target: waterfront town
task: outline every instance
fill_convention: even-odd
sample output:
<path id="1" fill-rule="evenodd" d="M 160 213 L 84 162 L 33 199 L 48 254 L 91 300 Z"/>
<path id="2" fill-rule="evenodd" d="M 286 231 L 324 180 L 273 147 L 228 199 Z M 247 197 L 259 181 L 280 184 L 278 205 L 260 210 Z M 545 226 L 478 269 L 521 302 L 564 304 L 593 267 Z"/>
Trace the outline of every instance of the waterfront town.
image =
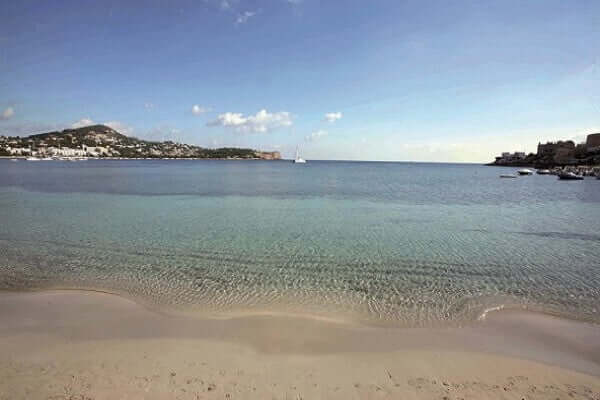
<path id="1" fill-rule="evenodd" d="M 132 137 L 128 137 L 105 125 L 94 125 L 78 128 L 32 135 L 25 137 L 16 137 L 0 136 L 0 157 L 25 158 L 32 160 L 41 159 L 63 159 L 72 160 L 90 158 L 110 158 L 125 159 L 156 158 L 211 159 L 253 159 L 274 160 L 281 159 L 281 155 L 278 151 L 269 152 L 240 148 L 222 148 L 212 149 L 169 141 L 159 142 L 142 140 Z"/>
<path id="2" fill-rule="evenodd" d="M 524 167 L 547 168 L 574 166 L 596 166 L 600 165 L 600 133 L 594 133 L 588 135 L 585 142 L 577 144 L 571 140 L 542 143 L 538 143 L 537 152 L 528 154 L 524 152 L 504 152 L 488 165 Z"/>

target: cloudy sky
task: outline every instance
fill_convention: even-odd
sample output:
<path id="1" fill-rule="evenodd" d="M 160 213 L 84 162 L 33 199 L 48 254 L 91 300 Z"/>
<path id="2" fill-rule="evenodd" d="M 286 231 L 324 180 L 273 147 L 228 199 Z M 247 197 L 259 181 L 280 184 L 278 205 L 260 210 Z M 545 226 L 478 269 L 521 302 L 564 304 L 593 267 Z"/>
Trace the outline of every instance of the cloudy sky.
<path id="1" fill-rule="evenodd" d="M 500 151 L 534 151 L 538 141 L 562 138 L 583 139 L 588 132 L 600 131 L 600 1 L 557 0 L 447 1 L 204 0 L 142 1 L 41 1 L 26 0 L 0 2 L 0 134 L 19 135 L 92 123 L 107 123 L 123 133 L 149 139 L 167 139 L 207 146 L 243 146 L 280 151 L 290 157 L 298 144 L 305 159 L 409 160 L 418 161 L 489 161 Z"/>

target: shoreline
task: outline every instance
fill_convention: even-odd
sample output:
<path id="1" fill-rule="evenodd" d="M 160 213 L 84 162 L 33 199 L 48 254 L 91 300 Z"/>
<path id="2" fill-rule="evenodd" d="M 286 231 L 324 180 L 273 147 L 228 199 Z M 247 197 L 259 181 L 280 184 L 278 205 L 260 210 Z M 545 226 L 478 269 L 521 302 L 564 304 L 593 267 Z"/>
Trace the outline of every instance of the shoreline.
<path id="1" fill-rule="evenodd" d="M 76 161 L 98 160 L 205 160 L 248 161 L 294 161 L 291 159 L 286 159 L 280 158 L 276 159 L 268 158 L 209 158 L 187 157 L 138 157 L 134 158 L 120 157 L 90 157 L 86 156 L 84 160 L 79 157 L 65 157 L 58 159 L 46 160 L 40 159 L 37 161 Z M 24 160 L 26 161 L 29 156 L 0 156 L 0 159 L 11 159 Z"/>
<path id="2" fill-rule="evenodd" d="M 153 304 L 142 297 L 138 297 L 104 288 L 82 287 L 60 287 L 38 288 L 0 289 L 0 295 L 5 294 L 66 293 L 95 293 L 101 295 L 113 296 L 132 303 L 150 312 L 169 317 L 186 318 L 192 320 L 226 321 L 242 318 L 258 318 L 262 317 L 273 318 L 293 318 L 311 320 L 341 325 L 378 329 L 400 329 L 404 330 L 419 329 L 452 329 L 475 328 L 488 319 L 490 315 L 501 313 L 523 313 L 562 320 L 580 324 L 588 324 L 600 328 L 600 322 L 595 319 L 580 317 L 534 304 L 527 305 L 508 301 L 503 297 L 498 298 L 496 304 L 492 303 L 484 308 L 479 308 L 479 313 L 475 313 L 468 319 L 437 320 L 419 324 L 413 324 L 393 319 L 378 319 L 368 315 L 364 315 L 361 311 L 319 310 L 312 308 L 301 310 L 287 302 L 249 306 L 238 305 L 232 308 L 222 309 L 202 308 L 202 306 L 186 308 L 175 308 Z"/>
<path id="3" fill-rule="evenodd" d="M 600 397 L 600 326 L 524 311 L 504 310 L 492 312 L 475 325 L 459 328 L 389 328 L 347 324 L 289 315 L 249 315 L 223 319 L 194 318 L 157 313 L 118 295 L 82 290 L 54 290 L 29 292 L 0 292 L 0 399 L 43 399 L 53 396 L 82 395 L 74 398 L 107 399 L 117 395 L 129 398 L 210 398 L 289 398 L 441 398 L 446 395 L 450 398 L 576 398 L 595 399 Z"/>

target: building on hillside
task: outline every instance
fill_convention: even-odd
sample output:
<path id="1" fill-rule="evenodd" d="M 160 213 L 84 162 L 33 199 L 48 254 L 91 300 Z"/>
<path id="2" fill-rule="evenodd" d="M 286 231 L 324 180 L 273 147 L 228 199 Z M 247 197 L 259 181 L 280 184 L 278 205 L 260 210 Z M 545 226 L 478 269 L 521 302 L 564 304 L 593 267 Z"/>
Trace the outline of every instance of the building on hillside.
<path id="1" fill-rule="evenodd" d="M 563 147 L 558 147 L 555 152 L 553 156 L 553 159 L 555 163 L 561 164 L 565 164 L 569 163 L 574 162 L 575 152 L 575 147 L 571 148 Z"/>
<path id="2" fill-rule="evenodd" d="M 600 151 L 600 133 L 595 133 L 587 136 L 586 143 L 586 150 L 588 153 Z"/>
<path id="3" fill-rule="evenodd" d="M 105 147 L 96 146 L 92 146 L 82 145 L 83 149 L 88 156 L 95 157 L 106 156 L 110 155 L 110 151 L 109 149 Z"/>
<path id="4" fill-rule="evenodd" d="M 586 157 L 587 151 L 586 143 L 578 143 L 575 148 L 575 157 L 579 159 Z"/>
<path id="5" fill-rule="evenodd" d="M 567 153 L 574 155 L 575 149 L 575 143 L 570 140 L 566 141 L 548 142 L 546 144 L 538 143 L 537 156 L 542 157 L 549 156 L 554 157 L 557 153 L 560 148 L 560 154 L 563 155 Z"/>
<path id="6" fill-rule="evenodd" d="M 70 157 L 82 157 L 86 156 L 86 151 L 82 149 L 65 147 L 58 148 L 56 147 L 49 147 L 46 151 L 46 153 L 53 156 Z"/>
<path id="7" fill-rule="evenodd" d="M 7 147 L 6 151 L 7 150 L 11 155 L 18 155 L 20 156 L 25 155 L 29 155 L 31 154 L 31 150 L 30 148 L 14 147 Z"/>
<path id="8" fill-rule="evenodd" d="M 526 156 L 525 152 L 516 152 L 512 153 L 508 152 L 504 152 L 499 156 L 495 157 L 496 161 L 496 163 L 503 164 L 501 163 L 506 163 L 517 162 L 525 159 L 527 157 Z"/>

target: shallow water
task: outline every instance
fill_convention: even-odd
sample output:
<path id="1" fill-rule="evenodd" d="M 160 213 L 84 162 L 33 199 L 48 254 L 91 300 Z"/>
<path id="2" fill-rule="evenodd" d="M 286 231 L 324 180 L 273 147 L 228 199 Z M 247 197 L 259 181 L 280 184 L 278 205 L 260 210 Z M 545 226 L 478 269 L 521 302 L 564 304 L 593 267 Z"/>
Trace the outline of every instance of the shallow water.
<path id="1" fill-rule="evenodd" d="M 34 162 L 0 160 L 0 289 L 88 288 L 121 293 L 151 306 L 184 311 L 220 313 L 273 310 L 315 313 L 415 326 L 460 323 L 477 319 L 485 310 L 499 305 L 520 306 L 600 323 L 600 180 L 564 182 L 553 176 L 528 176 L 508 181 L 497 177 L 514 169 L 455 164 L 331 162 L 310 162 L 304 165 L 272 161 L 202 161 L 180 160 L 134 161 Z"/>

